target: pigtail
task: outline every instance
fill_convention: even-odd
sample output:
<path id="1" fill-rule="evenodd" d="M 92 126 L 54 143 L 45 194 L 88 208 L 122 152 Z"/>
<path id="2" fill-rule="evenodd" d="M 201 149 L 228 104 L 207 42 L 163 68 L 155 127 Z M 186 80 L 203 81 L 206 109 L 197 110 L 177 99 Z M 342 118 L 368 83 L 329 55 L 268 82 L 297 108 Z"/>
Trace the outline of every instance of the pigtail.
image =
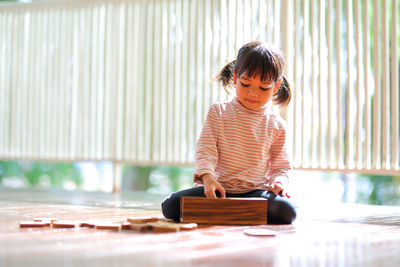
<path id="1" fill-rule="evenodd" d="M 236 60 L 233 60 L 225 65 L 219 72 L 214 79 L 215 80 L 222 82 L 222 84 L 225 90 L 228 94 L 232 94 L 233 84 L 233 75 L 236 63 Z"/>
<path id="2" fill-rule="evenodd" d="M 274 94 L 273 99 L 273 103 L 278 105 L 282 108 L 285 108 L 289 103 L 291 99 L 292 93 L 290 86 L 287 80 L 283 75 L 282 78 L 283 80 L 277 92 Z"/>

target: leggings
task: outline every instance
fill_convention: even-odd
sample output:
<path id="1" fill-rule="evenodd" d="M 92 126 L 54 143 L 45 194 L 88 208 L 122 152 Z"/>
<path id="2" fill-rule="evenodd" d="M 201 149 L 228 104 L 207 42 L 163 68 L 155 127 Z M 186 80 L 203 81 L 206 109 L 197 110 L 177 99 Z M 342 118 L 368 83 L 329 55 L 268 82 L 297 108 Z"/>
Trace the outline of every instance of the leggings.
<path id="1" fill-rule="evenodd" d="M 226 193 L 226 197 L 262 197 L 268 199 L 267 208 L 267 224 L 291 224 L 296 218 L 296 209 L 292 203 L 287 198 L 280 195 L 275 196 L 274 192 L 262 190 L 256 190 L 241 194 L 236 194 Z M 164 216 L 168 219 L 172 219 L 175 221 L 180 221 L 180 196 L 188 196 L 205 197 L 204 190 L 204 186 L 198 186 L 173 193 L 164 199 L 161 205 L 162 211 Z M 217 190 L 217 196 L 221 196 Z"/>

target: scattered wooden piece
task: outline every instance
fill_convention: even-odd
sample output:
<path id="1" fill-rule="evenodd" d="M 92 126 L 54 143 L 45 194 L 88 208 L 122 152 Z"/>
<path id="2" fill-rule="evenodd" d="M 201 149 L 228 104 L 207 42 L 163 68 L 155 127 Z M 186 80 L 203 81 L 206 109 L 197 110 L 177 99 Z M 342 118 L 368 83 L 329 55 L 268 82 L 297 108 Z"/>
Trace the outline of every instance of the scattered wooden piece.
<path id="1" fill-rule="evenodd" d="M 130 223 L 125 221 L 118 220 L 116 221 L 107 222 L 103 221 L 87 221 L 79 223 L 79 226 L 82 227 L 93 228 L 102 229 L 106 229 L 108 225 L 116 225 L 120 226 L 120 229 L 123 230 L 130 229 Z M 105 225 L 106 228 L 102 228 L 102 225 Z M 100 226 L 100 228 L 98 227 L 95 226 Z M 112 227 L 110 228 L 114 228 L 116 227 Z"/>
<path id="2" fill-rule="evenodd" d="M 111 223 L 103 222 L 105 223 L 99 223 L 95 225 L 95 229 L 107 230 L 111 230 L 118 231 L 121 229 L 121 224 Z"/>
<path id="3" fill-rule="evenodd" d="M 177 225 L 173 223 L 155 222 L 153 223 L 148 223 L 154 233 L 164 233 L 173 232 L 177 232 L 181 229 Z"/>
<path id="4" fill-rule="evenodd" d="M 20 228 L 36 228 L 43 227 L 47 226 L 46 223 L 37 221 L 21 221 L 20 224 Z"/>
<path id="5" fill-rule="evenodd" d="M 198 226 L 197 223 L 182 223 L 180 224 L 176 224 L 178 225 L 180 230 L 185 231 L 189 231 L 197 229 Z"/>
<path id="6" fill-rule="evenodd" d="M 130 229 L 138 231 L 143 232 L 150 230 L 150 226 L 146 223 L 130 223 Z"/>
<path id="7" fill-rule="evenodd" d="M 177 223 L 172 220 L 152 217 L 140 217 L 136 218 L 128 218 L 128 221 L 122 220 L 115 220 L 103 221 L 99 220 L 95 221 L 80 221 L 82 222 L 63 220 L 59 221 L 54 218 L 36 218 L 32 221 L 20 221 L 20 228 L 53 226 L 51 228 L 68 228 L 83 227 L 94 228 L 100 230 L 115 230 L 115 231 L 131 229 L 142 232 L 151 231 L 155 233 L 163 233 L 193 230 L 197 228 L 197 223 Z M 135 223 L 136 221 L 141 223 Z"/>
<path id="8" fill-rule="evenodd" d="M 211 199 L 203 197 L 181 197 L 181 222 L 186 223 L 192 223 L 226 225 L 260 225 L 267 224 L 267 200 L 264 198 L 223 198 Z"/>
<path id="9" fill-rule="evenodd" d="M 246 235 L 255 236 L 276 236 L 277 233 L 274 231 L 267 229 L 253 229 L 249 228 L 251 229 L 244 229 L 243 231 Z"/>
<path id="10" fill-rule="evenodd" d="M 53 222 L 59 220 L 56 218 L 34 218 L 33 221 L 36 221 L 41 222 L 46 221 Z"/>
<path id="11" fill-rule="evenodd" d="M 51 226 L 52 222 L 59 220 L 56 218 L 34 218 L 33 221 L 38 222 L 44 223 L 46 227 L 47 227 Z"/>
<path id="12" fill-rule="evenodd" d="M 123 230 L 127 230 L 131 229 L 131 223 L 129 222 L 123 222 L 121 225 L 121 229 Z"/>
<path id="13" fill-rule="evenodd" d="M 132 218 L 128 218 L 127 221 L 131 223 L 140 223 L 157 222 L 158 220 L 158 218 L 154 217 L 130 217 Z"/>
<path id="14" fill-rule="evenodd" d="M 79 227 L 86 227 L 90 228 L 91 225 L 93 225 L 92 229 L 94 226 L 94 224 L 90 224 L 89 222 L 80 222 L 79 225 Z"/>
<path id="15" fill-rule="evenodd" d="M 75 228 L 77 224 L 76 222 L 72 221 L 56 221 L 52 222 L 52 227 L 55 228 Z"/>
<path id="16" fill-rule="evenodd" d="M 175 223 L 175 221 L 171 219 L 161 218 L 159 218 L 158 221 L 160 222 Z"/>
<path id="17" fill-rule="evenodd" d="M 98 223 L 98 221 L 92 221 L 88 222 L 88 227 L 91 228 L 95 228 L 96 223 Z"/>

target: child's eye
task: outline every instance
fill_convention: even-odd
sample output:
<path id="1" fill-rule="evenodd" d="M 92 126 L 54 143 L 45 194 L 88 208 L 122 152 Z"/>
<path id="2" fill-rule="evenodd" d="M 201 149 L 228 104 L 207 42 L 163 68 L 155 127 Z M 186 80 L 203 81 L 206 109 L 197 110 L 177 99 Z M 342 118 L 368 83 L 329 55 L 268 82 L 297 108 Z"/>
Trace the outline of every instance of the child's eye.
<path id="1" fill-rule="evenodd" d="M 242 82 L 241 81 L 241 85 L 245 87 L 249 87 L 249 84 L 245 84 Z"/>
<path id="2" fill-rule="evenodd" d="M 267 87 L 267 88 L 260 87 L 261 90 L 266 91 L 270 89 L 271 89 L 271 87 Z"/>

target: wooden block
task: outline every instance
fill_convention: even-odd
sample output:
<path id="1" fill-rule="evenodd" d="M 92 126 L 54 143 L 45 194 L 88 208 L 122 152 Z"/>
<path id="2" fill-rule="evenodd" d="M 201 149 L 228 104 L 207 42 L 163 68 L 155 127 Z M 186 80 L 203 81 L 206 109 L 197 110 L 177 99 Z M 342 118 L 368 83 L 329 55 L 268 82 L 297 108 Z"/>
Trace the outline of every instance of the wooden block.
<path id="1" fill-rule="evenodd" d="M 52 227 L 55 228 L 75 228 L 77 224 L 76 222 L 72 221 L 56 221 L 52 222 Z"/>
<path id="2" fill-rule="evenodd" d="M 183 231 L 189 231 L 197 229 L 198 226 L 197 223 L 179 223 L 181 224 L 177 224 L 180 230 Z"/>
<path id="3" fill-rule="evenodd" d="M 21 221 L 20 224 L 20 228 L 36 228 L 48 226 L 45 222 L 33 221 Z"/>
<path id="4" fill-rule="evenodd" d="M 132 218 L 128 218 L 127 221 L 131 223 L 142 223 L 153 222 L 157 222 L 158 220 L 158 218 L 154 217 L 130 217 Z"/>
<path id="5" fill-rule="evenodd" d="M 260 225 L 267 224 L 267 200 L 264 198 L 224 198 L 210 199 L 203 197 L 181 197 L 181 222 L 186 223 L 214 224 L 221 225 Z"/>
<path id="6" fill-rule="evenodd" d="M 108 230 L 112 230 L 119 231 L 121 228 L 121 224 L 111 223 L 103 222 L 105 223 L 100 223 L 95 225 L 95 229 Z"/>
<path id="7" fill-rule="evenodd" d="M 104 221 L 100 220 L 92 220 L 90 221 L 82 221 L 78 224 L 80 227 L 95 228 L 96 225 L 104 223 Z M 112 221 L 113 222 L 107 222 L 110 223 L 116 223 Z"/>
<path id="8" fill-rule="evenodd" d="M 59 220 L 56 218 L 34 218 L 34 220 L 32 221 L 44 223 L 46 227 L 47 226 L 51 226 L 51 225 L 53 222 Z"/>
<path id="9" fill-rule="evenodd" d="M 131 223 L 127 221 L 125 220 L 127 219 L 123 219 L 115 220 L 116 219 L 112 220 L 113 225 L 114 224 L 116 224 L 120 225 L 120 229 L 123 230 L 127 230 L 131 229 L 130 227 Z"/>
<path id="10" fill-rule="evenodd" d="M 276 236 L 277 233 L 274 231 L 267 229 L 246 229 L 242 231 L 247 235 L 254 236 Z"/>
<path id="11" fill-rule="evenodd" d="M 95 225 L 88 222 L 80 222 L 79 225 L 79 227 L 84 227 L 93 228 L 94 226 Z M 92 225 L 93 225 L 93 227 L 89 227 Z"/>
<path id="12" fill-rule="evenodd" d="M 41 221 L 46 221 L 46 222 L 48 221 L 53 222 L 59 220 L 56 218 L 34 218 L 34 221 L 43 222 Z"/>
<path id="13" fill-rule="evenodd" d="M 197 229 L 198 225 L 197 223 L 179 223 L 168 221 L 167 222 L 163 222 L 164 224 L 169 225 L 175 227 L 179 227 L 177 228 L 181 231 L 189 231 Z"/>
<path id="14" fill-rule="evenodd" d="M 147 223 L 151 228 L 154 233 L 165 233 L 174 232 L 178 232 L 180 229 L 178 225 L 173 223 L 158 222 L 154 222 L 152 223 Z"/>
<path id="15" fill-rule="evenodd" d="M 150 230 L 150 226 L 146 223 L 130 223 L 130 229 L 138 231 L 143 232 Z"/>
<path id="16" fill-rule="evenodd" d="M 158 218 L 158 222 L 162 222 L 175 223 L 175 221 L 171 219 L 162 218 Z"/>
<path id="17" fill-rule="evenodd" d="M 121 229 L 123 230 L 127 230 L 131 229 L 131 223 L 129 222 L 122 222 L 121 225 Z"/>

